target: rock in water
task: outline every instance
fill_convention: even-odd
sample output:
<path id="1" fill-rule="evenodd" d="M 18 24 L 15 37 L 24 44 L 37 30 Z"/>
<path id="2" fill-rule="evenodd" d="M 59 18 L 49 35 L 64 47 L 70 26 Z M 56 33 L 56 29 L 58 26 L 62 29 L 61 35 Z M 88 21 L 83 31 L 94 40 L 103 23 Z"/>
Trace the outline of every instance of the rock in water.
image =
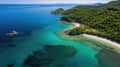
<path id="1" fill-rule="evenodd" d="M 6 33 L 6 36 L 16 36 L 20 33 L 19 32 L 13 31 L 9 33 Z"/>

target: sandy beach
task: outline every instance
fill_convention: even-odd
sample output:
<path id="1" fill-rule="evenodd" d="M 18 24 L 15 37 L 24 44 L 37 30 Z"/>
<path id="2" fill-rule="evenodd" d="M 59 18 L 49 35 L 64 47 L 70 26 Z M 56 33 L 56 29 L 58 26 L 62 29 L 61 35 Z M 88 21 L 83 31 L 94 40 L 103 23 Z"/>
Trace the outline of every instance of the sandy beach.
<path id="1" fill-rule="evenodd" d="M 119 48 L 120 48 L 120 44 L 116 42 L 114 42 L 105 38 L 96 36 L 94 35 L 87 34 L 83 34 L 83 36 L 90 38 L 95 39 L 106 42 L 113 45 L 114 46 L 118 47 Z M 72 29 L 78 27 L 80 27 L 80 23 L 74 22 L 71 23 L 75 26 L 73 27 L 72 28 Z"/>
<path id="2" fill-rule="evenodd" d="M 87 34 L 83 34 L 83 36 L 95 39 L 99 40 L 104 41 L 111 44 L 120 48 L 120 44 L 116 42 L 114 42 L 105 38 L 100 37 L 92 35 Z"/>
<path id="3" fill-rule="evenodd" d="M 116 42 L 109 40 L 105 38 L 93 35 L 86 34 L 82 34 L 82 35 L 91 39 L 97 40 L 108 43 L 108 45 L 106 45 L 106 46 L 114 48 L 115 50 L 116 51 L 120 53 L 120 44 Z M 80 23 L 73 22 L 72 24 L 75 26 L 72 28 L 80 27 Z"/>
<path id="4" fill-rule="evenodd" d="M 83 34 L 83 36 L 84 36 L 95 39 L 104 41 L 109 43 L 120 48 L 120 44 L 116 42 L 114 42 L 105 38 L 92 35 L 87 34 Z M 80 24 L 78 23 L 73 23 L 75 29 L 75 27 L 80 27 Z"/>
<path id="5" fill-rule="evenodd" d="M 74 25 L 74 29 L 76 27 L 80 27 L 80 23 L 75 22 L 71 23 Z"/>

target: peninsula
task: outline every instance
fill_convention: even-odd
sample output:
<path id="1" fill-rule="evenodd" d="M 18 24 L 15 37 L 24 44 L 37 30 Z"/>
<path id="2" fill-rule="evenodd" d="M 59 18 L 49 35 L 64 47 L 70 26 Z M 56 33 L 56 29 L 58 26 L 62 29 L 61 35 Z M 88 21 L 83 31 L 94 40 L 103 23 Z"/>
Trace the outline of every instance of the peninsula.
<path id="1" fill-rule="evenodd" d="M 114 41 L 120 42 L 120 34 L 119 36 L 120 32 L 119 33 L 120 29 L 120 7 L 119 5 L 120 1 L 113 1 L 107 4 L 105 4 L 98 6 L 77 6 L 71 9 L 69 9 L 63 12 L 62 15 L 63 15 L 61 19 L 62 21 L 73 22 L 77 22 L 81 24 L 82 26 L 72 29 L 70 33 L 77 33 L 79 32 L 81 34 L 85 33 L 95 35 L 102 37 L 104 37 L 110 39 Z"/>
<path id="2" fill-rule="evenodd" d="M 77 6 L 73 8 L 67 10 L 62 13 L 62 16 L 61 21 L 65 21 L 73 24 L 74 26 L 75 27 L 65 30 L 65 33 L 71 36 L 80 35 L 90 38 L 100 41 L 106 42 L 110 45 L 106 45 L 113 48 L 114 49 L 115 47 L 115 51 L 119 52 L 120 53 L 120 26 L 120 0 L 116 1 L 113 1 L 106 4 L 103 4 L 99 6 Z M 73 23 L 74 22 L 76 23 Z"/>

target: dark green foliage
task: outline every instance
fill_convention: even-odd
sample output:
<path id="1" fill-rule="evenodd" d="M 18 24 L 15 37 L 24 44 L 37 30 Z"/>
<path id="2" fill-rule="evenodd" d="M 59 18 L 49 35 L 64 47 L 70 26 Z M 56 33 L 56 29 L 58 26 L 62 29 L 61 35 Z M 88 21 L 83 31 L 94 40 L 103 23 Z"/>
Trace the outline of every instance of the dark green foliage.
<path id="1" fill-rule="evenodd" d="M 85 28 L 84 31 L 81 27 L 77 28 L 76 27 L 73 31 L 72 29 L 72 33 L 75 32 L 85 33 L 97 35 L 104 37 L 120 42 L 120 1 L 112 1 L 114 2 L 110 2 L 110 3 L 99 6 L 78 6 L 71 9 L 67 10 L 63 13 L 63 18 L 62 16 L 61 20 L 71 22 L 78 22 L 84 25 L 85 25 L 86 30 Z M 93 31 L 95 32 L 91 31 L 91 29 L 93 29 L 97 30 L 97 32 Z M 88 30 L 90 31 L 85 31 Z M 87 27 L 89 28 L 86 28 Z"/>
<path id="2" fill-rule="evenodd" d="M 65 11 L 64 10 L 63 8 L 60 8 L 56 9 L 57 10 L 50 12 L 53 14 L 61 14 Z"/>

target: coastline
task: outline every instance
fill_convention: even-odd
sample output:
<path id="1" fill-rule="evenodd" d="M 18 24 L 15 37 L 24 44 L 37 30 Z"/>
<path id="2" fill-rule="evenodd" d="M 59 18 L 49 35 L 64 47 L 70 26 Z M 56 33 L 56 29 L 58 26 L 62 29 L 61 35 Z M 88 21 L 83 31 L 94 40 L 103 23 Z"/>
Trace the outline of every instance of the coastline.
<path id="1" fill-rule="evenodd" d="M 81 35 L 90 39 L 92 39 L 98 41 L 105 42 L 107 44 L 101 45 L 99 46 L 104 46 L 106 49 L 114 51 L 120 54 L 120 44 L 116 42 L 114 42 L 105 38 L 100 37 L 98 36 L 86 34 L 83 34 Z"/>
<path id="2" fill-rule="evenodd" d="M 73 25 L 71 26 L 73 27 L 69 28 L 63 30 L 66 31 L 73 29 L 77 27 L 80 27 L 80 23 L 74 22 L 70 23 L 69 24 Z M 66 24 L 67 23 L 68 25 L 68 22 L 64 21 L 61 21 Z"/>
<path id="3" fill-rule="evenodd" d="M 80 23 L 74 22 L 71 23 L 75 26 L 72 28 L 80 27 Z"/>
<path id="4" fill-rule="evenodd" d="M 95 39 L 104 41 L 109 43 L 120 48 L 120 44 L 116 42 L 114 42 L 105 38 L 104 38 L 97 36 L 87 34 L 83 34 L 83 36 Z"/>
<path id="5" fill-rule="evenodd" d="M 80 37 L 85 37 L 89 39 L 96 40 L 94 41 L 104 42 L 106 44 L 103 45 L 101 45 L 97 44 L 100 46 L 104 46 L 104 48 L 114 51 L 120 54 L 120 44 L 116 42 L 114 42 L 108 39 L 101 37 L 93 35 L 87 34 L 80 34 L 82 35 L 77 35 L 77 37 L 82 36 Z M 78 27 L 80 27 L 80 23 L 74 22 L 72 22 L 73 27 L 68 29 L 63 30 L 65 31 Z M 73 36 L 72 38 L 74 38 Z M 75 37 L 76 39 L 76 36 Z"/>

